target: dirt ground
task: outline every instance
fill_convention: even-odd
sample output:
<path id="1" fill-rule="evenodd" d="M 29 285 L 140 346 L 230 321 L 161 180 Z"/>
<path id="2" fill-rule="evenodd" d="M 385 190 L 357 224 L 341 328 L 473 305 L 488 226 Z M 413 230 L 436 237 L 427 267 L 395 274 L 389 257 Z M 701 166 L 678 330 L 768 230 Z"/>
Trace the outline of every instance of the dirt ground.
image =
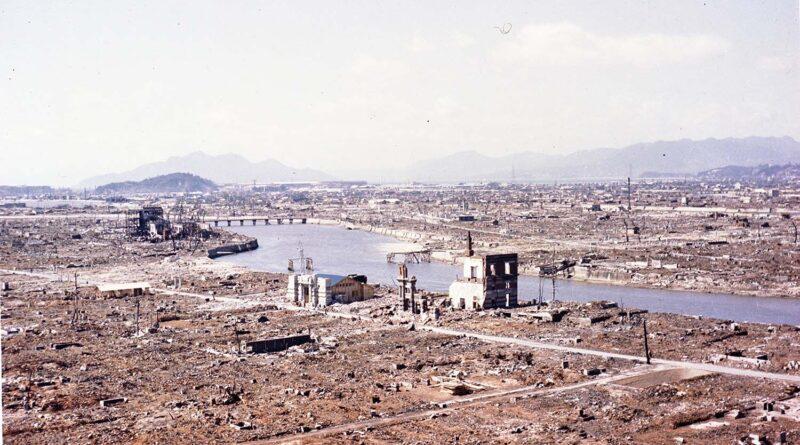
<path id="1" fill-rule="evenodd" d="M 735 443 L 751 434 L 774 441 L 783 432 L 789 444 L 800 441 L 800 388 L 785 381 L 678 370 L 626 360 L 488 342 L 469 337 L 428 332 L 423 327 L 434 326 L 642 356 L 642 323 L 646 318 L 653 357 L 719 364 L 728 367 L 800 375 L 800 332 L 793 326 L 744 323 L 624 310 L 600 302 L 477 312 L 453 310 L 443 305 L 440 319 L 427 316 L 410 323 L 392 290 L 379 286 L 376 299 L 314 313 L 291 306 L 285 297 L 286 275 L 250 271 L 206 259 L 201 248 L 126 240 L 114 229 L 102 224 L 48 223 L 36 220 L 5 229 L 1 245 L 0 282 L 9 283 L 1 299 L 2 350 L 3 438 L 8 444 L 143 443 L 417 443 L 587 443 L 610 444 L 637 443 Z M 261 354 L 243 352 L 246 342 L 309 333 L 312 341 L 278 352 Z M 138 297 L 100 298 L 94 284 L 149 281 L 152 293 Z M 26 231 L 43 242 L 22 248 L 11 246 L 15 231 Z M 565 311 L 560 322 L 540 322 L 533 315 L 539 311 Z M 203 249 L 229 240 L 210 239 Z"/>

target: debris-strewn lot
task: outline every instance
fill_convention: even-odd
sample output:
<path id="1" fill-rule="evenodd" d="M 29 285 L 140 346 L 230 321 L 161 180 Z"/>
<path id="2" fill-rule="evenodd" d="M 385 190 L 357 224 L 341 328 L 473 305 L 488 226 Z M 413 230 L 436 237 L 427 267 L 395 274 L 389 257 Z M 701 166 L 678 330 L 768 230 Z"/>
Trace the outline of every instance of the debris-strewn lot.
<path id="1" fill-rule="evenodd" d="M 652 356 L 665 359 L 717 363 L 727 366 L 800 375 L 800 326 L 772 325 L 752 323 L 737 323 L 729 321 L 657 313 L 649 314 L 635 309 L 603 308 L 606 303 L 598 302 L 584 304 L 561 302 L 541 307 L 533 306 L 511 310 L 487 312 L 449 312 L 442 318 L 443 323 L 468 330 L 528 338 L 559 344 L 644 356 L 643 320 L 647 319 L 648 343 Z M 563 317 L 557 322 L 545 322 L 536 316 L 553 313 Z"/>
<path id="2" fill-rule="evenodd" d="M 250 271 L 207 259 L 203 249 L 237 240 L 225 231 L 199 245 L 143 242 L 128 239 L 110 221 L 38 219 L 3 223 L 0 259 L 0 282 L 8 283 L 2 297 L 3 436 L 6 443 L 212 443 L 286 441 L 317 443 L 728 443 L 785 437 L 788 444 L 800 441 L 800 388 L 784 381 L 710 373 L 575 353 L 533 348 L 426 331 L 435 326 L 568 346 L 642 356 L 645 319 L 652 357 L 719 364 L 727 367 L 800 375 L 800 332 L 793 326 L 740 323 L 663 314 L 649 314 L 603 302 L 584 304 L 566 303 L 479 312 L 451 310 L 442 298 L 434 298 L 442 317 L 422 316 L 413 321 L 398 308 L 394 290 L 378 286 L 376 299 L 314 312 L 288 306 L 285 275 Z M 150 282 L 151 292 L 141 296 L 99 297 L 94 283 Z M 296 345 L 275 352 L 248 353 L 248 343 L 277 337 L 298 339 Z"/>

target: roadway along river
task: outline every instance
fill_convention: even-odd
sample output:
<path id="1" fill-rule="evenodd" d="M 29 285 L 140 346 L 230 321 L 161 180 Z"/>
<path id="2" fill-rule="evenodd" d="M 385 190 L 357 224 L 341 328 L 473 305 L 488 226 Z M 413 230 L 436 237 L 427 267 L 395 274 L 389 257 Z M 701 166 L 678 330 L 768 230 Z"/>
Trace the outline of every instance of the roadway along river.
<path id="1" fill-rule="evenodd" d="M 224 257 L 219 260 L 249 267 L 255 270 L 275 272 L 287 272 L 287 259 L 297 257 L 301 244 L 306 257 L 313 258 L 316 271 L 321 273 L 348 274 L 355 273 L 367 275 L 371 282 L 394 284 L 398 265 L 386 263 L 386 253 L 405 249 L 408 245 L 391 237 L 333 226 L 286 224 L 265 226 L 233 226 L 225 229 L 257 238 L 260 246 L 257 250 Z M 595 284 L 559 279 L 556 283 L 557 299 L 575 301 L 612 300 L 622 305 L 646 309 L 651 311 L 706 316 L 715 318 L 766 323 L 782 323 L 800 325 L 800 300 L 652 289 L 644 289 L 611 285 Z M 445 291 L 460 272 L 459 266 L 439 263 L 409 264 L 409 274 L 417 276 L 419 288 L 434 291 Z M 519 276 L 519 298 L 529 300 L 539 297 L 539 277 Z M 552 298 L 552 286 L 548 279 L 543 287 L 546 301 Z"/>

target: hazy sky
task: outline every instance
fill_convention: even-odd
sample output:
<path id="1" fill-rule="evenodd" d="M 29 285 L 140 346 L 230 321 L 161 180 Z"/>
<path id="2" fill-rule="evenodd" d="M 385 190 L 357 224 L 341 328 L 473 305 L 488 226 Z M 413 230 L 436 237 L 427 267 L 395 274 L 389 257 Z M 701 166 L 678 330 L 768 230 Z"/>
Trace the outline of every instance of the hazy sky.
<path id="1" fill-rule="evenodd" d="M 798 25 L 798 0 L 742 1 L 450 1 L 322 1 L 316 2 L 170 1 L 1 1 L 0 12 L 0 184 L 42 184 L 71 185 L 88 176 L 132 168 L 140 164 L 200 150 L 214 154 L 234 152 L 256 161 L 272 157 L 293 166 L 319 168 L 336 173 L 366 166 L 383 167 L 470 149 L 494 155 L 529 150 L 554 153 L 656 140 L 757 135 L 800 137 L 800 31 Z M 507 35 L 495 28 L 511 23 Z"/>

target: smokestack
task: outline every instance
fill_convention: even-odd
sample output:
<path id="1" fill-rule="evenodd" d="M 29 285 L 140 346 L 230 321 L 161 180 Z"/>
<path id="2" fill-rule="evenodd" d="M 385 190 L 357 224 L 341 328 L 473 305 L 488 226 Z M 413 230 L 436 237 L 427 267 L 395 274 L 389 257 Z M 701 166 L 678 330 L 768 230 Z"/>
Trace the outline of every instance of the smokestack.
<path id="1" fill-rule="evenodd" d="M 627 207 L 628 211 L 631 211 L 631 180 L 629 176 L 627 179 L 627 187 L 628 185 L 627 192 L 627 199 L 628 203 Z"/>

